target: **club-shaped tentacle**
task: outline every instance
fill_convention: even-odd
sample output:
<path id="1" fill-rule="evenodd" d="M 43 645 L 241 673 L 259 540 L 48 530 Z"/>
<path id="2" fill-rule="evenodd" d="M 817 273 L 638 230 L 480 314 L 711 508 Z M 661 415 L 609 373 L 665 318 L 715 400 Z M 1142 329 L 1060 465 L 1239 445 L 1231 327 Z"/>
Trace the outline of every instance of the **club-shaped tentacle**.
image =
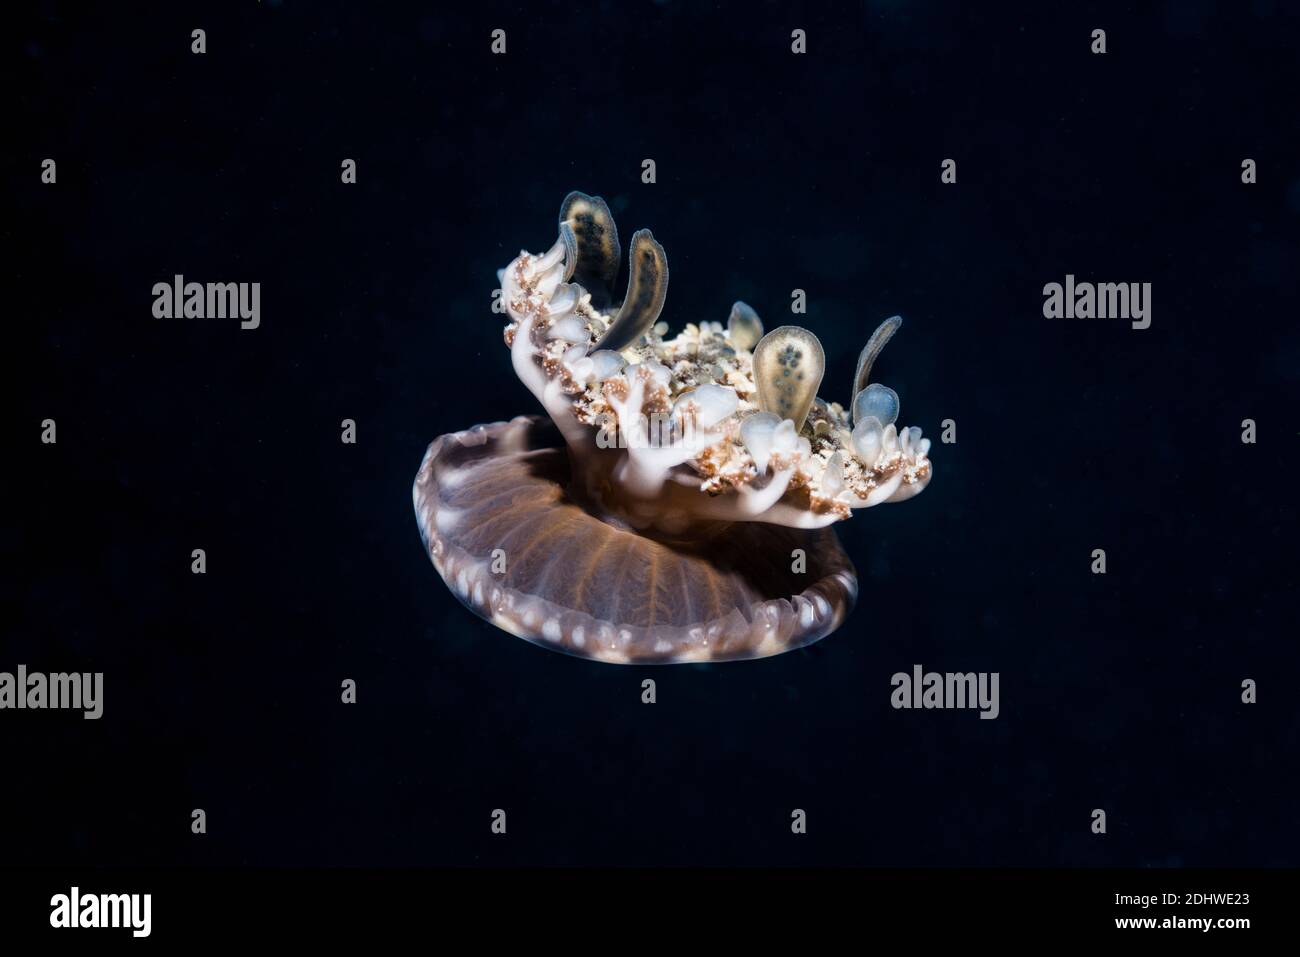
<path id="1" fill-rule="evenodd" d="M 606 202 L 600 197 L 594 197 L 578 191 L 573 191 L 565 197 L 560 210 L 560 238 L 565 248 L 565 280 L 580 284 L 597 299 L 606 299 L 612 295 L 620 264 L 621 252 L 616 225 Z"/>
<path id="2" fill-rule="evenodd" d="M 629 276 L 627 294 L 616 316 L 602 337 L 595 343 L 594 348 L 620 351 L 635 343 L 653 327 L 663 309 L 668 283 L 668 269 L 665 251 L 648 229 L 642 229 L 633 235 L 629 249 Z"/>
<path id="3" fill-rule="evenodd" d="M 753 376 L 761 410 L 793 421 L 796 432 L 802 429 L 825 372 L 825 355 L 817 336 L 798 326 L 782 326 L 766 334 L 753 351 Z"/>
<path id="4" fill-rule="evenodd" d="M 855 372 L 849 407 L 855 410 L 854 421 L 857 422 L 856 406 L 859 393 L 867 388 L 872 366 L 888 342 L 901 326 L 902 321 L 900 316 L 894 316 L 881 323 L 873 333 L 860 354 Z"/>
<path id="5" fill-rule="evenodd" d="M 752 351 L 763 336 L 764 331 L 762 322 L 754 309 L 742 301 L 736 301 L 733 305 L 727 324 L 728 338 L 734 348 Z"/>

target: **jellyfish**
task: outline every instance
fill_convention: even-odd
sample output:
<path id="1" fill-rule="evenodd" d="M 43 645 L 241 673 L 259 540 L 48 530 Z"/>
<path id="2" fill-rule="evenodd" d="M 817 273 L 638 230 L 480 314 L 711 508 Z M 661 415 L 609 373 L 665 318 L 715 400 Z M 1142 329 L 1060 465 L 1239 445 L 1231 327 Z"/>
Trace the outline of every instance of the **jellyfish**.
<path id="1" fill-rule="evenodd" d="M 673 338 L 660 318 L 668 285 L 667 255 L 648 229 L 632 234 L 624 267 L 615 221 L 603 199 L 573 191 L 561 205 L 557 240 L 542 254 L 523 251 L 498 274 L 511 367 L 545 411 L 441 436 L 427 446 L 412 493 L 421 539 L 436 569 L 461 603 L 500 629 L 549 649 L 609 663 L 717 662 L 770 656 L 807 645 L 835 631 L 854 607 L 857 575 L 832 526 L 857 510 L 911 499 L 931 478 L 930 442 L 917 427 L 900 428 L 898 393 L 869 377 L 875 360 L 902 323 L 897 315 L 882 322 L 862 348 L 847 406 L 817 397 L 825 368 L 824 350 L 814 333 L 791 324 L 768 331 L 752 307 L 736 301 L 726 321 L 689 322 Z"/>

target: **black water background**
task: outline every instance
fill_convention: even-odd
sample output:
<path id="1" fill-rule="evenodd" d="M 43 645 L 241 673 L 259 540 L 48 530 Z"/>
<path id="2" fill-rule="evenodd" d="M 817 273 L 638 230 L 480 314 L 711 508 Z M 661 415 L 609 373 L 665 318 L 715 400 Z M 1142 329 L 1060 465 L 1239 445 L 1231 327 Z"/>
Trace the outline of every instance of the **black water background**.
<path id="1" fill-rule="evenodd" d="M 16 134 L 6 151 L 10 375 L 2 669 L 103 670 L 106 718 L 4 713 L 3 857 L 10 863 L 489 864 L 1295 864 L 1295 666 L 1298 221 L 1296 13 L 1282 4 L 865 6 L 473 4 L 450 10 L 288 3 L 86 10 L 45 3 L 13 21 L 5 55 L 16 67 Z M 671 258 L 667 321 L 722 320 L 737 297 L 778 325 L 797 286 L 829 357 L 825 394 L 845 396 L 859 347 L 879 319 L 901 312 L 906 324 L 877 367 L 927 434 L 956 419 L 958 444 L 934 448 L 936 478 L 921 499 L 860 515 L 841 535 L 864 580 L 861 604 L 842 631 L 806 652 L 722 667 L 619 669 L 548 654 L 470 617 L 436 577 L 417 539 L 409 486 L 426 444 L 440 433 L 534 409 L 510 371 L 490 303 L 495 271 L 520 249 L 550 244 L 558 200 L 573 187 L 607 196 L 625 233 L 649 226 Z M 1001 673 L 1001 716 L 891 710 L 889 676 L 917 665 Z M 1064 276 L 1153 283 L 1153 326 L 1044 320 L 1041 287 Z M 178 273 L 199 281 L 261 281 L 263 325 L 151 319 L 151 286 Z M 57 187 L 36 180 L 43 157 L 59 159 Z M 508 837 L 488 833 L 491 809 L 508 809 Z M 38 445 L 39 421 L 57 419 L 58 445 Z M 342 678 L 359 682 L 359 704 L 338 704 Z M 1093 27 L 1108 28 L 1108 54 L 1088 53 Z M 190 575 L 190 549 L 207 549 L 208 575 Z M 342 158 L 358 160 L 359 184 L 339 184 Z M 359 444 L 339 443 L 340 419 L 357 420 Z M 1088 832 L 1092 808 L 1110 815 L 1104 839 Z M 507 29 L 508 55 L 487 52 L 494 27 Z M 944 157 L 958 159 L 958 185 L 939 184 Z M 642 678 L 658 680 L 658 704 L 639 704 Z M 808 30 L 809 54 L 790 54 L 792 28 Z M 1088 573 L 1093 548 L 1107 549 L 1108 575 Z M 1258 185 L 1238 181 L 1245 156 L 1259 161 Z M 809 834 L 790 834 L 791 809 L 808 811 Z M 208 811 L 208 835 L 189 832 L 193 807 Z M 1257 706 L 1238 700 L 1246 677 L 1260 682 Z M 195 26 L 207 29 L 208 54 L 188 52 Z M 1258 422 L 1258 445 L 1238 441 L 1245 417 Z M 645 157 L 656 159 L 658 183 L 639 182 Z"/>

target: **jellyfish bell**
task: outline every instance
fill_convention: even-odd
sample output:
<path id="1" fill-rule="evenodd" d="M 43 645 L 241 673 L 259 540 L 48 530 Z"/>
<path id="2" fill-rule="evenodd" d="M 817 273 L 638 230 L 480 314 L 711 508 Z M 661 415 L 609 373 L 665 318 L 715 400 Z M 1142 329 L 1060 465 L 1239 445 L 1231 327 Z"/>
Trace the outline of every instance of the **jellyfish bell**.
<path id="1" fill-rule="evenodd" d="M 647 229 L 633 234 L 625 264 L 605 201 L 575 191 L 562 204 L 558 240 L 543 254 L 523 252 L 499 273 L 509 323 L 503 333 L 514 371 L 547 412 L 442 436 L 429 445 L 412 490 L 419 531 L 436 569 L 463 604 L 505 631 L 552 649 L 612 663 L 661 663 L 758 658 L 804 646 L 833 632 L 848 616 L 857 595 L 857 577 L 831 526 L 861 508 L 911 498 L 930 480 L 929 443 L 917 428 L 896 427 L 897 394 L 868 382 L 872 362 L 901 320 L 885 320 L 864 349 L 847 407 L 818 398 L 826 357 L 812 332 L 787 325 L 766 334 L 754 309 L 736 302 L 728 322 L 689 323 L 671 340 L 660 320 L 668 282 L 667 255 Z M 620 266 L 626 266 L 625 293 L 616 295 Z"/>
<path id="2" fill-rule="evenodd" d="M 688 518 L 675 525 L 670 516 L 648 533 L 577 491 L 568 452 L 555 427 L 543 417 L 523 417 L 444 436 L 431 445 L 416 480 L 416 510 L 433 564 L 463 603 L 505 631 L 560 651 L 611 662 L 715 661 L 771 655 L 815 640 L 839 626 L 857 590 L 853 570 L 830 528 L 812 530 Z M 799 549 L 806 555 L 806 571 L 796 576 L 790 570 Z"/>

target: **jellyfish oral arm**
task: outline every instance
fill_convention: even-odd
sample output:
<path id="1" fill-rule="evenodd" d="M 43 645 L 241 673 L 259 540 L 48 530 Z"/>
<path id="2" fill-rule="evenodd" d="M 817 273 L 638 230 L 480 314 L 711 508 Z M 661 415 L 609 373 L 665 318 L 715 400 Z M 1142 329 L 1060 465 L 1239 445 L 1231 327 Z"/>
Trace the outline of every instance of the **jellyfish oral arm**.
<path id="1" fill-rule="evenodd" d="M 854 510 L 911 498 L 930 480 L 929 444 L 916 428 L 896 428 L 898 393 L 869 379 L 875 360 L 902 323 L 896 316 L 883 322 L 861 354 L 847 407 L 816 398 L 826 361 L 819 342 L 809 331 L 787 325 L 764 335 L 758 315 L 742 302 L 735 305 L 725 331 L 719 323 L 690 324 L 675 339 L 665 339 L 666 324 L 656 324 L 666 291 L 667 265 L 663 250 L 646 229 L 635 233 L 629 252 L 627 294 L 623 304 L 597 307 L 584 281 L 606 290 L 620 270 L 612 219 L 604 233 L 577 219 L 561 222 L 560 238 L 543 254 L 522 253 L 501 272 L 502 298 L 512 322 L 505 331 L 515 373 L 540 403 L 562 434 L 583 487 L 598 490 L 612 511 L 624 510 L 639 528 L 655 522 L 656 504 L 675 529 L 691 521 L 758 522 L 812 530 L 849 517 Z M 580 200 L 574 208 L 603 222 L 609 213 L 599 200 L 576 193 Z M 600 421 L 614 427 L 615 444 L 599 440 Z M 668 427 L 657 431 L 646 423 L 656 417 Z"/>
<path id="2" fill-rule="evenodd" d="M 764 487 L 745 486 L 733 496 L 706 499 L 701 513 L 710 519 L 732 521 L 765 521 L 775 524 L 788 524 L 780 521 L 774 511 L 787 491 L 795 468 L 791 466 L 775 471 Z"/>
<path id="3" fill-rule="evenodd" d="M 635 373 L 630 376 L 632 382 L 626 399 L 611 397 L 607 399 L 617 418 L 622 459 L 615 471 L 615 478 L 624 483 L 629 493 L 645 500 L 660 494 L 669 478 L 694 475 L 688 470 L 684 474 L 680 467 L 707 449 L 727 439 L 725 429 L 697 429 L 690 419 L 684 434 L 678 435 L 680 421 L 666 416 L 658 419 L 662 428 L 652 435 L 649 420 L 641 410 L 644 402 L 646 380 Z"/>
<path id="4" fill-rule="evenodd" d="M 531 342 L 535 320 L 529 316 L 520 324 L 511 347 L 512 365 L 519 379 L 539 401 L 570 447 L 575 448 L 588 444 L 591 440 L 588 428 L 578 421 L 574 415 L 571 403 L 561 390 L 561 383 L 557 380 L 548 378 L 538 361 L 536 351 Z"/>
<path id="5" fill-rule="evenodd" d="M 795 529 L 813 529 L 822 528 L 841 520 L 841 517 L 833 512 L 816 512 L 791 504 L 778 501 L 757 518 L 752 520 Z"/>

